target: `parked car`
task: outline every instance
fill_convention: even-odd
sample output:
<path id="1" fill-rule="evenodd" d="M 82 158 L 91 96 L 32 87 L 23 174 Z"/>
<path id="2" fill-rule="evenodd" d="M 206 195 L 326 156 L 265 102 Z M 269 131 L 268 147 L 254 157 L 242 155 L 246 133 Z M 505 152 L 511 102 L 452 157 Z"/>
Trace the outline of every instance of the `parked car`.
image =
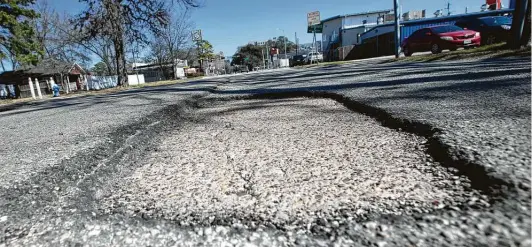
<path id="1" fill-rule="evenodd" d="M 307 55 L 303 54 L 304 55 L 297 55 L 293 56 L 293 58 L 289 61 L 291 62 L 290 66 L 296 66 L 305 64 L 306 59 Z"/>
<path id="2" fill-rule="evenodd" d="M 235 64 L 234 69 L 233 71 L 237 73 L 242 73 L 247 72 L 245 73 L 249 72 L 249 69 L 247 65 L 236 65 Z"/>
<path id="3" fill-rule="evenodd" d="M 310 63 L 311 61 L 315 61 L 322 62 L 323 60 L 323 55 L 321 53 L 317 52 L 310 52 L 307 56 L 305 60 L 306 63 Z"/>
<path id="4" fill-rule="evenodd" d="M 404 40 L 401 46 L 403 52 L 405 56 L 410 56 L 415 52 L 431 51 L 433 54 L 437 54 L 444 50 L 448 49 L 452 51 L 456 50 L 461 47 L 467 48 L 480 46 L 481 42 L 481 37 L 480 33 L 472 30 L 465 30 L 457 26 L 451 25 L 444 26 L 435 26 L 418 30 Z"/>
<path id="5" fill-rule="evenodd" d="M 455 24 L 457 26 L 466 29 L 476 31 L 481 33 L 482 39 L 481 41 L 483 45 L 488 45 L 507 40 L 511 35 L 511 31 L 512 19 L 508 17 L 504 16 L 489 16 L 491 17 L 486 17 L 467 19 L 458 20 Z"/>

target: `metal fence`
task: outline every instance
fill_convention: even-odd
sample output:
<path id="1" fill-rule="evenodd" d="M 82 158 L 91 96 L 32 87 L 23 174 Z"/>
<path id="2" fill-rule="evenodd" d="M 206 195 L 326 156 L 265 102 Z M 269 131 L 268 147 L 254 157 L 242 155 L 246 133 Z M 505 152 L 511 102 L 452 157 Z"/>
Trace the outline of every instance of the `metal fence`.
<path id="1" fill-rule="evenodd" d="M 87 76 L 87 86 L 89 90 L 99 90 L 103 89 L 116 87 L 118 84 L 118 76 Z"/>

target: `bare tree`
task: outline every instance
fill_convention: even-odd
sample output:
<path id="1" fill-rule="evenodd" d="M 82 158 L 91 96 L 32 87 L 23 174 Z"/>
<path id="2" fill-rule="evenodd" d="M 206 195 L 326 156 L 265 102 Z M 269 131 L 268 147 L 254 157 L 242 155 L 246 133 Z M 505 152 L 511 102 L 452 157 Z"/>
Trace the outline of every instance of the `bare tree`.
<path id="1" fill-rule="evenodd" d="M 191 33 L 194 25 L 190 20 L 190 16 L 188 11 L 185 11 L 173 17 L 165 27 L 158 33 L 154 34 L 149 49 L 149 54 L 152 58 L 152 61 L 158 64 L 165 77 L 170 78 L 163 66 L 170 64 L 174 68 L 173 75 L 173 79 L 177 79 L 177 74 L 175 70 L 178 60 L 185 60 L 189 58 L 190 52 L 190 48 L 192 44 L 191 39 Z"/>
<path id="2" fill-rule="evenodd" d="M 72 17 L 66 14 L 61 15 L 50 7 L 47 0 L 40 0 L 36 6 L 36 11 L 40 14 L 40 18 L 34 21 L 34 25 L 37 35 L 37 42 L 44 51 L 44 59 L 50 59 L 71 62 L 76 62 L 83 64 L 87 67 L 92 60 L 90 54 L 94 55 L 106 65 L 107 73 L 110 75 L 117 74 L 115 59 L 115 54 L 112 40 L 106 36 L 100 36 L 93 39 L 85 39 L 81 33 L 73 27 L 70 21 Z"/>
<path id="3" fill-rule="evenodd" d="M 91 59 L 80 45 L 79 41 L 76 37 L 76 32 L 72 29 L 67 15 L 59 15 L 54 9 L 50 8 L 47 0 L 40 0 L 37 5 L 36 10 L 40 17 L 39 19 L 34 20 L 33 24 L 36 32 L 37 45 L 44 51 L 42 59 L 48 59 L 72 62 L 77 62 L 83 64 L 87 64 Z"/>
<path id="4" fill-rule="evenodd" d="M 79 1 L 85 3 L 87 7 L 76 19 L 77 26 L 84 39 L 89 40 L 100 37 L 108 37 L 112 42 L 115 55 L 115 62 L 119 78 L 119 85 L 127 85 L 126 59 L 125 55 L 126 39 L 130 42 L 136 41 L 143 42 L 148 42 L 148 38 L 145 34 L 145 30 L 150 30 L 157 34 L 168 24 L 168 15 L 173 3 L 179 3 L 186 7 L 199 7 L 198 0 L 144 0 L 140 1 L 136 0 L 81 0 Z"/>

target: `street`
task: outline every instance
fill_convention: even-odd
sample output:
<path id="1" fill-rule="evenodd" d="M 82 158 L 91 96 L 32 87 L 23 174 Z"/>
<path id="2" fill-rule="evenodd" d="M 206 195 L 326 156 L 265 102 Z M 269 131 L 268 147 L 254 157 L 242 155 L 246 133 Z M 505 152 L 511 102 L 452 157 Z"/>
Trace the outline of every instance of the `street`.
<path id="1" fill-rule="evenodd" d="M 0 111 L 0 246 L 295 246 L 530 246 L 531 122 L 530 59 L 525 57 L 419 63 L 395 62 L 378 59 L 300 69 L 286 69 L 210 78 L 175 85 L 132 89 L 106 95 L 56 99 Z"/>

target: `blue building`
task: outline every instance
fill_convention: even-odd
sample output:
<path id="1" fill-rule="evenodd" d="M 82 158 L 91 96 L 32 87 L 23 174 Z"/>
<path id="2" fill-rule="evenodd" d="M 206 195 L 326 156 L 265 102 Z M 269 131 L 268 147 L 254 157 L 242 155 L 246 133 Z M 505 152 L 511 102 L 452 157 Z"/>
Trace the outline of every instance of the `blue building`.
<path id="1" fill-rule="evenodd" d="M 503 10 L 487 11 L 464 14 L 422 19 L 409 21 L 405 21 L 401 23 L 400 31 L 401 35 L 401 40 L 408 38 L 412 33 L 420 29 L 433 26 L 448 25 L 453 25 L 458 20 L 465 18 L 469 18 L 489 16 L 496 16 L 512 14 L 513 9 L 505 9 Z M 372 38 L 389 33 L 394 32 L 394 23 L 379 25 L 370 29 L 366 33 L 361 34 L 362 43 Z"/>
<path id="2" fill-rule="evenodd" d="M 346 53 L 344 60 L 362 59 L 363 58 L 375 57 L 395 54 L 394 27 L 395 29 L 394 23 L 388 23 L 375 26 L 360 35 L 361 44 L 355 46 L 344 52 Z M 465 18 L 471 18 L 489 16 L 511 15 L 513 13 L 513 9 L 505 9 L 503 10 L 487 11 L 464 14 L 439 17 L 419 19 L 415 20 L 401 22 L 400 30 L 401 34 L 401 40 L 408 38 L 411 34 L 420 29 L 433 26 L 448 25 L 454 25 L 456 21 Z"/>

